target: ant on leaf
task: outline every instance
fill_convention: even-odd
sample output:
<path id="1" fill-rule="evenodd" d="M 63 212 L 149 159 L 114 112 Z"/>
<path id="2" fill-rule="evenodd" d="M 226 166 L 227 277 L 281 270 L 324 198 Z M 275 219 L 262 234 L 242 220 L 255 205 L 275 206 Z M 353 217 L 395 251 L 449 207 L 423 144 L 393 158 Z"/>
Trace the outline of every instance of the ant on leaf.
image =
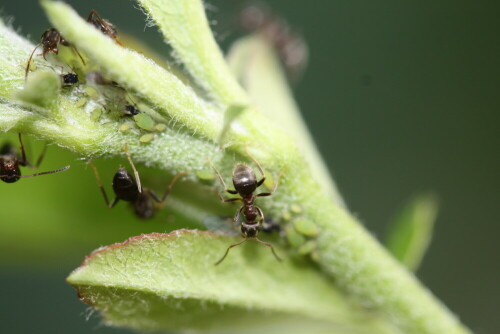
<path id="1" fill-rule="evenodd" d="M 262 230 L 262 226 L 265 219 L 264 214 L 260 208 L 254 205 L 254 203 L 257 197 L 265 197 L 273 195 L 277 188 L 280 179 L 283 173 L 280 174 L 271 192 L 265 192 L 254 194 L 257 188 L 263 184 L 266 178 L 264 171 L 258 162 L 247 152 L 247 154 L 256 165 L 262 177 L 259 181 L 251 167 L 239 163 L 233 168 L 232 180 L 235 190 L 228 189 L 221 175 L 211 162 L 209 161 L 223 187 L 225 192 L 235 195 L 238 194 L 240 197 L 225 199 L 220 192 L 219 195 L 223 202 L 231 202 L 240 201 L 244 204 L 238 210 L 235 215 L 233 221 L 237 223 L 242 212 L 245 219 L 241 224 L 241 234 L 244 239 L 237 243 L 230 245 L 221 259 L 214 264 L 219 265 L 226 257 L 231 249 L 244 243 L 250 239 L 252 239 L 270 248 L 273 254 L 278 261 L 283 261 L 276 253 L 272 244 L 263 241 L 258 238 L 258 233 Z"/>

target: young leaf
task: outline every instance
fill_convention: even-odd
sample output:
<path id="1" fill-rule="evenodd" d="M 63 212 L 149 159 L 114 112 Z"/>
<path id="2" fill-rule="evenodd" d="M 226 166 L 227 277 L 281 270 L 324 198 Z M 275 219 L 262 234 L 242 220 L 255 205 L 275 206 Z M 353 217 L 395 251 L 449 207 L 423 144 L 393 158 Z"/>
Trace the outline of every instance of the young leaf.
<path id="1" fill-rule="evenodd" d="M 438 206 L 437 200 L 435 196 L 431 194 L 423 194 L 416 197 L 406 204 L 396 217 L 393 222 L 386 238 L 386 246 L 392 254 L 412 271 L 416 271 L 421 262 L 431 240 L 433 227 L 436 218 Z"/>
<path id="2" fill-rule="evenodd" d="M 128 327 L 141 331 L 154 331 L 255 332 L 274 332 L 301 333 L 304 329 L 327 333 L 400 333 L 388 324 L 378 320 L 346 301 L 344 297 L 332 287 L 331 283 L 311 267 L 285 259 L 283 263 L 278 263 L 267 247 L 250 241 L 244 245 L 232 249 L 227 258 L 219 266 L 214 265 L 230 244 L 242 239 L 225 237 L 209 232 L 181 230 L 168 234 L 153 234 L 134 237 L 124 242 L 99 249 L 87 257 L 82 266 L 74 271 L 67 279 L 76 289 L 81 300 L 101 310 L 108 324 Z M 277 249 L 282 255 L 284 250 Z"/>

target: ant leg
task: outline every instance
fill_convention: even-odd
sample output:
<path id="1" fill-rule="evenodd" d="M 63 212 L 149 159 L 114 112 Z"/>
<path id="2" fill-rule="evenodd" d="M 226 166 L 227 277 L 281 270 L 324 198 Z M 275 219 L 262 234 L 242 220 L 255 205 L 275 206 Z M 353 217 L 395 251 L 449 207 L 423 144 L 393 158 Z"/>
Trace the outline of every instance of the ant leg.
<path id="1" fill-rule="evenodd" d="M 128 148 L 128 143 L 125 143 L 124 146 L 124 151 L 131 166 L 133 170 L 137 186 L 139 193 L 142 193 L 141 181 L 140 180 L 139 174 L 137 170 L 129 153 Z"/>
<path id="2" fill-rule="evenodd" d="M 32 52 L 29 57 L 25 71 L 25 82 L 27 81 L 28 73 L 29 73 L 30 65 L 32 58 L 35 52 L 38 48 L 38 47 L 42 45 L 42 42 L 41 42 L 37 44 Z"/>
<path id="3" fill-rule="evenodd" d="M 244 206 L 242 206 L 242 208 L 241 206 L 235 215 L 233 219 L 233 222 L 237 223 L 239 219 L 241 213 L 244 208 Z"/>
<path id="4" fill-rule="evenodd" d="M 20 165 L 24 166 L 28 166 L 31 168 L 35 169 L 39 167 L 41 163 L 42 162 L 47 150 L 47 144 L 45 143 L 42 151 L 39 156 L 35 165 L 33 165 L 27 160 L 26 153 L 22 139 L 22 134 L 18 132 L 18 138 L 19 138 L 21 154 L 22 156 L 20 161 L 19 162 Z"/>
<path id="5" fill-rule="evenodd" d="M 47 144 L 45 141 L 43 148 L 43 149 L 38 158 L 34 167 L 34 168 L 38 168 L 42 162 L 46 153 L 47 149 Z"/>
<path id="6" fill-rule="evenodd" d="M 228 189 L 220 173 L 219 172 L 212 163 L 210 159 L 207 158 L 209 163 L 216 174 L 219 180 L 224 188 L 224 191 L 229 193 L 232 194 L 237 194 L 239 193 L 235 190 Z M 223 201 L 225 201 L 224 200 L 221 194 L 219 192 L 219 195 Z"/>
<path id="7" fill-rule="evenodd" d="M 260 193 L 254 196 L 258 197 L 262 197 L 269 196 L 273 195 L 275 191 L 276 191 L 280 180 L 284 173 L 284 169 L 283 171 L 281 171 L 271 191 L 272 192 Z"/>
<path id="8" fill-rule="evenodd" d="M 260 187 L 264 182 L 266 178 L 265 173 L 261 166 L 258 162 L 248 151 L 248 148 L 246 143 L 245 145 L 245 152 L 248 157 L 255 163 L 260 172 L 262 176 L 262 177 L 257 183 L 257 187 Z"/>
<path id="9" fill-rule="evenodd" d="M 244 243 L 249 239 L 247 239 L 246 238 L 240 242 L 230 245 L 227 249 L 225 253 L 221 259 L 217 261 L 214 265 L 218 265 L 219 264 L 225 259 L 228 254 L 230 250 L 231 249 Z"/>
<path id="10" fill-rule="evenodd" d="M 110 203 L 106 192 L 102 184 L 101 179 L 96 166 L 91 162 L 90 161 L 86 163 L 93 169 L 98 185 L 107 207 L 109 208 L 113 208 L 116 204 L 118 202 L 118 198 L 115 198 L 112 203 Z"/>
<path id="11" fill-rule="evenodd" d="M 152 198 L 158 203 L 163 203 L 166 199 L 170 193 L 173 187 L 179 178 L 184 175 L 189 174 L 186 172 L 180 172 L 175 176 L 167 187 L 165 192 L 162 198 L 160 200 L 158 197 L 152 190 L 149 190 L 149 193 Z"/>
<path id="12" fill-rule="evenodd" d="M 256 241 L 270 248 L 273 254 L 278 261 L 281 262 L 282 260 L 277 254 L 274 249 L 273 245 L 271 243 L 265 242 L 257 238 L 254 238 Z"/>
<path id="13" fill-rule="evenodd" d="M 18 133 L 18 137 L 20 145 L 21 156 L 21 160 L 19 162 L 20 165 L 25 166 L 29 165 L 29 163 L 27 160 L 25 151 L 24 146 L 22 140 L 22 134 L 20 133 Z"/>
<path id="14" fill-rule="evenodd" d="M 259 221 L 259 224 L 262 225 L 263 221 L 264 223 L 265 218 L 264 214 L 260 208 L 256 206 L 257 207 L 255 207 L 257 211 L 258 211 L 261 218 Z"/>

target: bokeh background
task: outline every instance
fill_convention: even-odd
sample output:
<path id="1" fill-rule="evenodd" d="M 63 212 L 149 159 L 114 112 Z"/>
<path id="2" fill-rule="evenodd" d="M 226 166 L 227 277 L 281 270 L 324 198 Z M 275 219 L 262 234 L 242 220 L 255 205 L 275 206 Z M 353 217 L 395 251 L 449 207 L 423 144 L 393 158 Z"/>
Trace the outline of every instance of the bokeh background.
<path id="1" fill-rule="evenodd" d="M 497 333 L 500 329 L 500 263 L 499 259 L 500 143 L 500 56 L 498 3 L 483 1 L 334 1 L 308 1 L 274 0 L 269 3 L 275 11 L 303 33 L 310 49 L 309 67 L 294 90 L 305 119 L 349 207 L 377 237 L 382 238 L 394 214 L 417 192 L 431 190 L 438 194 L 441 206 L 433 241 L 417 276 L 469 326 L 477 333 Z M 56 176 L 27 179 L 15 184 L 0 184 L 0 321 L 3 333 L 125 333 L 129 331 L 102 327 L 98 317 L 90 313 L 64 279 L 91 250 L 105 244 L 124 240 L 129 236 L 153 231 L 164 232 L 176 227 L 165 212 L 150 223 L 137 221 L 123 204 L 112 210 L 106 209 L 96 187 L 93 174 L 78 157 L 51 146 L 43 166 L 44 170 L 72 164 L 71 170 Z M 133 2 L 120 0 L 86 1 L 68 0 L 84 17 L 91 9 L 96 9 L 124 32 L 133 35 L 166 56 L 169 52 L 155 28 L 145 28 L 144 17 Z M 49 24 L 35 0 L 0 0 L 3 16 L 15 16 L 14 25 L 34 41 Z M 243 2 L 210 0 L 209 13 L 219 40 L 225 49 L 239 34 L 233 22 Z M 119 160 L 97 161 L 103 178 L 110 180 Z M 33 156 L 41 145 L 31 138 Z M 2 134 L 1 141 L 13 138 Z"/>

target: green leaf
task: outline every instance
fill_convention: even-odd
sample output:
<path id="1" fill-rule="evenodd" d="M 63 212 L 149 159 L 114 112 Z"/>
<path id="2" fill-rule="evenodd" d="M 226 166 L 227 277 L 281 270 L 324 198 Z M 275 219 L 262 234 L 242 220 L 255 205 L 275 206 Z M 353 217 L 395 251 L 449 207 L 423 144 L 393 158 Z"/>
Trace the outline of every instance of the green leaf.
<path id="1" fill-rule="evenodd" d="M 150 20 L 154 21 L 165 37 L 167 42 L 173 47 L 178 56 L 197 83 L 204 88 L 209 95 L 225 105 L 239 104 L 247 104 L 248 97 L 235 80 L 223 58 L 222 53 L 214 39 L 206 18 L 203 3 L 198 0 L 185 0 L 181 1 L 163 0 L 137 0 L 150 16 Z"/>
<path id="2" fill-rule="evenodd" d="M 305 330 L 323 333 L 399 333 L 385 323 L 381 322 L 345 300 L 344 296 L 332 288 L 331 283 L 309 266 L 292 262 L 289 258 L 279 264 L 266 246 L 251 242 L 232 249 L 227 258 L 218 266 L 214 265 L 230 244 L 242 240 L 238 238 L 228 238 L 208 232 L 180 230 L 169 234 L 153 234 L 134 237 L 124 242 L 99 249 L 86 258 L 82 266 L 74 271 L 68 278 L 68 282 L 76 288 L 81 299 L 100 310 L 108 324 L 128 327 L 142 331 L 202 330 L 207 332 L 258 331 L 273 332 L 301 333 Z M 284 250 L 277 249 L 282 255 Z"/>
<path id="3" fill-rule="evenodd" d="M 437 214 L 438 208 L 438 202 L 436 196 L 432 194 L 423 194 L 417 196 L 404 206 L 404 207 L 394 219 L 386 239 L 386 245 L 388 249 L 397 259 L 411 270 L 416 271 L 419 266 L 431 240 L 433 227 Z"/>
<path id="4" fill-rule="evenodd" d="M 163 3 L 168 10 L 168 3 L 183 9 L 177 13 L 185 15 L 176 24 L 191 24 L 195 27 L 178 27 L 178 41 L 198 41 L 193 46 L 193 53 L 178 53 L 179 58 L 192 57 L 193 61 L 180 59 L 197 80 L 206 80 L 203 86 L 207 91 L 205 97 L 171 73 L 136 52 L 121 47 L 79 17 L 75 12 L 62 2 L 43 2 L 52 23 L 89 61 L 99 67 L 102 72 L 150 107 L 148 113 L 156 121 L 170 125 L 165 132 L 155 134 L 150 142 L 140 144 L 138 131 L 119 131 L 125 121 L 118 116 L 102 115 L 97 122 L 90 115 L 99 103 L 86 98 L 84 108 L 75 107 L 76 96 L 71 91 L 62 93 L 56 107 L 46 110 L 21 109 L 11 100 L 13 92 L 22 87 L 24 80 L 23 65 L 17 70 L 0 68 L 1 73 L 13 73 L 8 79 L 9 84 L 0 83 L 0 92 L 2 108 L 8 112 L 0 114 L 0 128 L 38 136 L 85 156 L 100 155 L 123 155 L 123 143 L 128 142 L 130 152 L 135 161 L 158 167 L 173 174 L 179 171 L 187 171 L 195 189 L 187 187 L 186 201 L 192 210 L 184 210 L 194 220 L 199 222 L 209 214 L 220 214 L 220 207 L 214 204 L 216 196 L 207 196 L 195 175 L 199 171 L 207 168 L 207 156 L 219 167 L 223 176 L 229 176 L 236 159 L 249 161 L 244 149 L 250 141 L 249 151 L 264 167 L 267 173 L 277 175 L 286 168 L 278 190 L 271 199 L 261 199 L 258 204 L 270 218 L 284 222 L 297 218 L 298 214 L 292 207 L 300 205 L 300 216 L 317 224 L 320 234 L 312 239 L 318 245 L 311 255 L 318 268 L 356 302 L 373 309 L 381 321 L 389 320 L 409 333 L 468 333 L 467 329 L 403 267 L 388 254 L 338 202 L 334 202 L 325 185 L 329 182 L 310 168 L 308 153 L 300 152 L 292 136 L 285 133 L 278 123 L 273 123 L 240 94 L 242 89 L 221 70 L 225 66 L 220 52 L 215 52 L 216 45 L 208 41 L 211 37 L 207 24 L 197 24 L 197 17 L 203 14 L 201 1 L 191 0 L 185 2 L 174 0 Z M 216 143 L 223 126 L 223 113 L 229 105 L 247 104 L 251 106 L 235 120 L 226 136 L 233 145 L 223 150 Z M 21 43 L 14 62 L 21 63 L 25 62 L 34 46 Z M 196 62 L 200 63 L 203 56 L 214 59 L 206 59 L 207 64 L 214 64 L 216 71 L 211 74 L 203 73 L 211 68 L 203 64 L 199 76 L 193 74 Z M 0 45 L 0 53 L 14 45 L 10 40 L 0 39 L 6 46 Z M 182 204 L 175 203 L 176 211 L 184 213 Z M 0 66 L 10 66 L 12 62 L 0 60 Z M 250 273 L 253 266 L 245 266 Z M 190 263 L 184 267 L 189 270 Z"/>
<path id="5" fill-rule="evenodd" d="M 86 55 L 94 62 L 102 67 L 108 78 L 119 83 L 123 87 L 128 89 L 143 97 L 156 107 L 158 112 L 167 119 L 172 119 L 182 122 L 185 126 L 189 126 L 190 130 L 209 137 L 217 138 L 221 128 L 218 124 L 222 124 L 222 115 L 219 116 L 213 106 L 200 99 L 192 88 L 186 85 L 172 73 L 151 61 L 135 51 L 122 47 L 83 20 L 73 9 L 63 2 L 43 1 L 42 4 L 46 11 L 52 24 L 58 29 L 65 38 L 75 44 L 79 51 Z"/>

